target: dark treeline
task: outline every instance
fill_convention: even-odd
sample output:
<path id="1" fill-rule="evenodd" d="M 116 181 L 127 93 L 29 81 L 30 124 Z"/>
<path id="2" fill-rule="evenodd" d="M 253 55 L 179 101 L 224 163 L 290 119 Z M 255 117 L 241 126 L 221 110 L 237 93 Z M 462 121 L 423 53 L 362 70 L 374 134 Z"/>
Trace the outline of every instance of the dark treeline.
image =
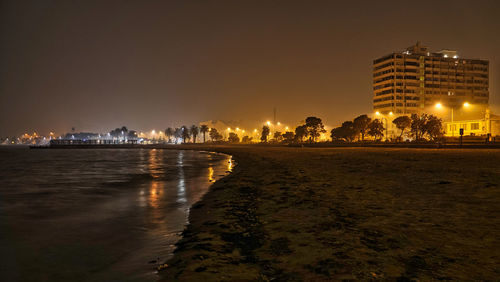
<path id="1" fill-rule="evenodd" d="M 330 131 L 329 139 L 318 140 L 321 134 L 326 132 L 321 119 L 316 117 L 308 117 L 303 124 L 296 127 L 294 132 L 274 132 L 271 139 L 270 132 L 268 125 L 263 127 L 261 137 L 261 142 L 280 143 L 302 143 L 307 142 L 311 143 L 320 141 L 345 142 L 359 142 L 372 141 L 379 142 L 385 139 L 385 141 L 400 142 L 404 140 L 410 141 L 437 141 L 444 136 L 444 131 L 442 125 L 442 120 L 433 115 L 423 114 L 419 115 L 413 114 L 410 116 L 402 116 L 395 118 L 392 122 L 397 130 L 399 130 L 398 135 L 389 139 L 387 128 L 387 119 L 373 119 L 365 115 L 361 115 L 350 121 L 343 122 L 341 126 L 334 128 Z"/>
<path id="2" fill-rule="evenodd" d="M 221 142 L 236 143 L 253 143 L 257 142 L 266 143 L 281 143 L 285 144 L 296 143 L 335 142 L 374 142 L 389 141 L 393 142 L 410 141 L 423 141 L 425 140 L 436 141 L 443 137 L 444 133 L 442 125 L 442 120 L 435 116 L 426 114 L 406 116 L 402 116 L 395 118 L 392 122 L 394 128 L 398 130 L 397 134 L 393 133 L 393 137 L 389 138 L 387 127 L 387 119 L 370 118 L 365 114 L 357 117 L 352 120 L 343 122 L 339 127 L 333 128 L 330 132 L 329 138 L 323 134 L 327 133 L 321 118 L 312 116 L 305 119 L 303 123 L 299 125 L 292 131 L 281 132 L 279 131 L 272 132 L 268 125 L 263 126 L 260 133 L 260 140 L 254 140 L 253 137 L 246 135 L 240 136 L 235 132 L 231 132 L 225 137 L 215 128 L 210 128 L 206 125 L 195 126 L 196 125 L 173 128 L 169 127 L 164 131 L 165 135 L 165 142 L 172 143 L 197 143 L 198 137 L 203 141 L 200 142 L 223 143 Z M 122 130 L 116 129 L 114 134 L 121 134 Z"/>
<path id="3" fill-rule="evenodd" d="M 109 135 L 114 138 L 130 139 L 134 139 L 137 138 L 137 132 L 133 130 L 127 130 L 129 129 L 125 126 L 120 127 L 122 128 L 117 128 L 109 132 Z"/>
<path id="4" fill-rule="evenodd" d="M 167 143 L 196 143 L 198 136 L 201 136 L 204 143 L 208 141 L 213 142 L 218 142 L 224 139 L 222 135 L 214 128 L 210 128 L 206 125 L 197 126 L 193 125 L 190 127 L 184 126 L 177 128 L 173 128 L 169 127 L 164 131 Z"/>
<path id="5" fill-rule="evenodd" d="M 436 141 L 444 136 L 444 131 L 442 125 L 442 120 L 433 115 L 423 114 L 419 115 L 413 114 L 410 116 L 402 116 L 395 118 L 392 122 L 399 132 L 398 136 L 390 139 L 387 132 L 387 119 L 384 119 L 386 124 L 380 119 L 372 119 L 366 115 L 359 116 L 352 121 L 346 121 L 339 127 L 332 129 L 330 137 L 334 141 L 352 142 L 357 141 L 365 141 L 365 137 L 368 136 L 374 141 L 380 141 L 385 137 L 385 141 L 398 141 L 400 142 L 404 140 L 421 141 L 427 140 Z"/>

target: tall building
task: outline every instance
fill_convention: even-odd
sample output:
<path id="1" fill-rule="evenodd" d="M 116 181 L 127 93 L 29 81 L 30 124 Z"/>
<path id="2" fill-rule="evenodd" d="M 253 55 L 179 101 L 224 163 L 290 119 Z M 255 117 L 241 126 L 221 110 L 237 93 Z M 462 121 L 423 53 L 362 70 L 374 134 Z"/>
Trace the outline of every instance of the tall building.
<path id="1" fill-rule="evenodd" d="M 448 108 L 458 108 L 465 103 L 487 106 L 489 99 L 489 61 L 477 59 L 467 59 L 459 57 L 457 51 L 443 50 L 436 52 L 432 52 L 418 42 L 402 52 L 394 52 L 373 61 L 373 103 L 374 111 L 384 114 L 399 115 L 425 112 L 433 106 L 439 103 Z"/>

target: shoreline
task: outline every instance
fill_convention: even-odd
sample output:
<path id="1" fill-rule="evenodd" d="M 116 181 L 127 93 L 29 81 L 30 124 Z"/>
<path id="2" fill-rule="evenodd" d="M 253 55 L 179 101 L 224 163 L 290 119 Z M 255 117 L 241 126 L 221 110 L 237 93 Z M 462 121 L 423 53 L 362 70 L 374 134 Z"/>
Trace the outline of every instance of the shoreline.
<path id="1" fill-rule="evenodd" d="M 457 143 L 443 143 L 421 142 L 401 142 L 397 143 L 377 142 L 354 142 L 350 143 L 340 142 L 297 143 L 283 144 L 274 144 L 270 143 L 264 144 L 260 143 L 246 144 L 233 144 L 227 143 L 223 144 L 211 143 L 197 143 L 175 144 L 61 144 L 39 145 L 3 145 L 7 147 L 9 146 L 28 147 L 31 149 L 173 149 L 177 148 L 181 149 L 195 147 L 217 147 L 215 148 L 227 147 L 274 148 L 278 147 L 283 148 L 389 148 L 442 149 L 500 149 L 500 142 L 469 142 L 465 141 L 463 144 Z"/>
<path id="2" fill-rule="evenodd" d="M 313 148 L 250 146 L 207 146 L 201 144 L 167 147 L 172 149 L 199 150 L 229 154 L 238 163 L 233 172 L 214 183 L 200 201 L 191 207 L 188 224 L 166 269 L 160 272 L 160 281 L 221 280 L 301 280 L 432 279 L 492 279 L 500 274 L 491 258 L 500 256 L 494 246 L 500 242 L 491 235 L 500 232 L 500 214 L 497 207 L 500 202 L 498 171 L 500 155 L 497 150 L 447 150 L 391 148 Z M 466 173 L 483 177 L 472 182 L 455 178 Z M 396 167 L 391 170 L 394 161 L 408 167 Z M 447 238 L 448 247 L 442 246 L 442 238 Z M 388 174 L 382 180 L 377 173 Z M 446 166 L 454 167 L 450 173 Z"/>

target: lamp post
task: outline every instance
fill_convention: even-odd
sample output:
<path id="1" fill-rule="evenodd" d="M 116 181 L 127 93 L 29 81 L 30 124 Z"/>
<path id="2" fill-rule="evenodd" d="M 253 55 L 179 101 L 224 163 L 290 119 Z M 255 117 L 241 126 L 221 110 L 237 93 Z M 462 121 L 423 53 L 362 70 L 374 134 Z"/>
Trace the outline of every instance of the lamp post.
<path id="1" fill-rule="evenodd" d="M 454 137 L 455 126 L 454 123 L 454 107 L 452 106 L 450 107 L 451 115 L 451 127 L 452 137 Z M 440 109 L 444 108 L 443 107 L 443 105 L 439 102 L 435 104 L 435 108 Z M 466 102 L 464 102 L 462 106 L 465 108 L 466 108 L 470 107 L 470 103 Z"/>
<path id="2" fill-rule="evenodd" d="M 385 119 L 385 139 L 387 142 L 388 138 L 388 119 L 383 115 L 379 112 L 378 111 L 374 114 L 376 114 L 376 116 L 382 116 L 381 118 L 383 122 Z M 393 114 L 392 110 L 390 113 L 389 111 L 389 115 L 392 116 Z"/>

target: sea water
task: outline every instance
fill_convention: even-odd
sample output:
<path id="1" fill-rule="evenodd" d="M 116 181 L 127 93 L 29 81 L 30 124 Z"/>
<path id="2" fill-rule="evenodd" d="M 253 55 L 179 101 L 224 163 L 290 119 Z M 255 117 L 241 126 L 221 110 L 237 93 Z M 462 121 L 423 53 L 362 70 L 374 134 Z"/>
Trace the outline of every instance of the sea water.
<path id="1" fill-rule="evenodd" d="M 206 193 L 211 183 L 228 173 L 232 165 L 230 156 L 215 153 L 179 150 L 144 149 L 40 149 L 14 148 L 3 146 L 0 150 L 0 281 L 154 281 L 158 279 L 155 267 L 172 256 L 175 244 L 188 220 L 189 207 Z"/>

